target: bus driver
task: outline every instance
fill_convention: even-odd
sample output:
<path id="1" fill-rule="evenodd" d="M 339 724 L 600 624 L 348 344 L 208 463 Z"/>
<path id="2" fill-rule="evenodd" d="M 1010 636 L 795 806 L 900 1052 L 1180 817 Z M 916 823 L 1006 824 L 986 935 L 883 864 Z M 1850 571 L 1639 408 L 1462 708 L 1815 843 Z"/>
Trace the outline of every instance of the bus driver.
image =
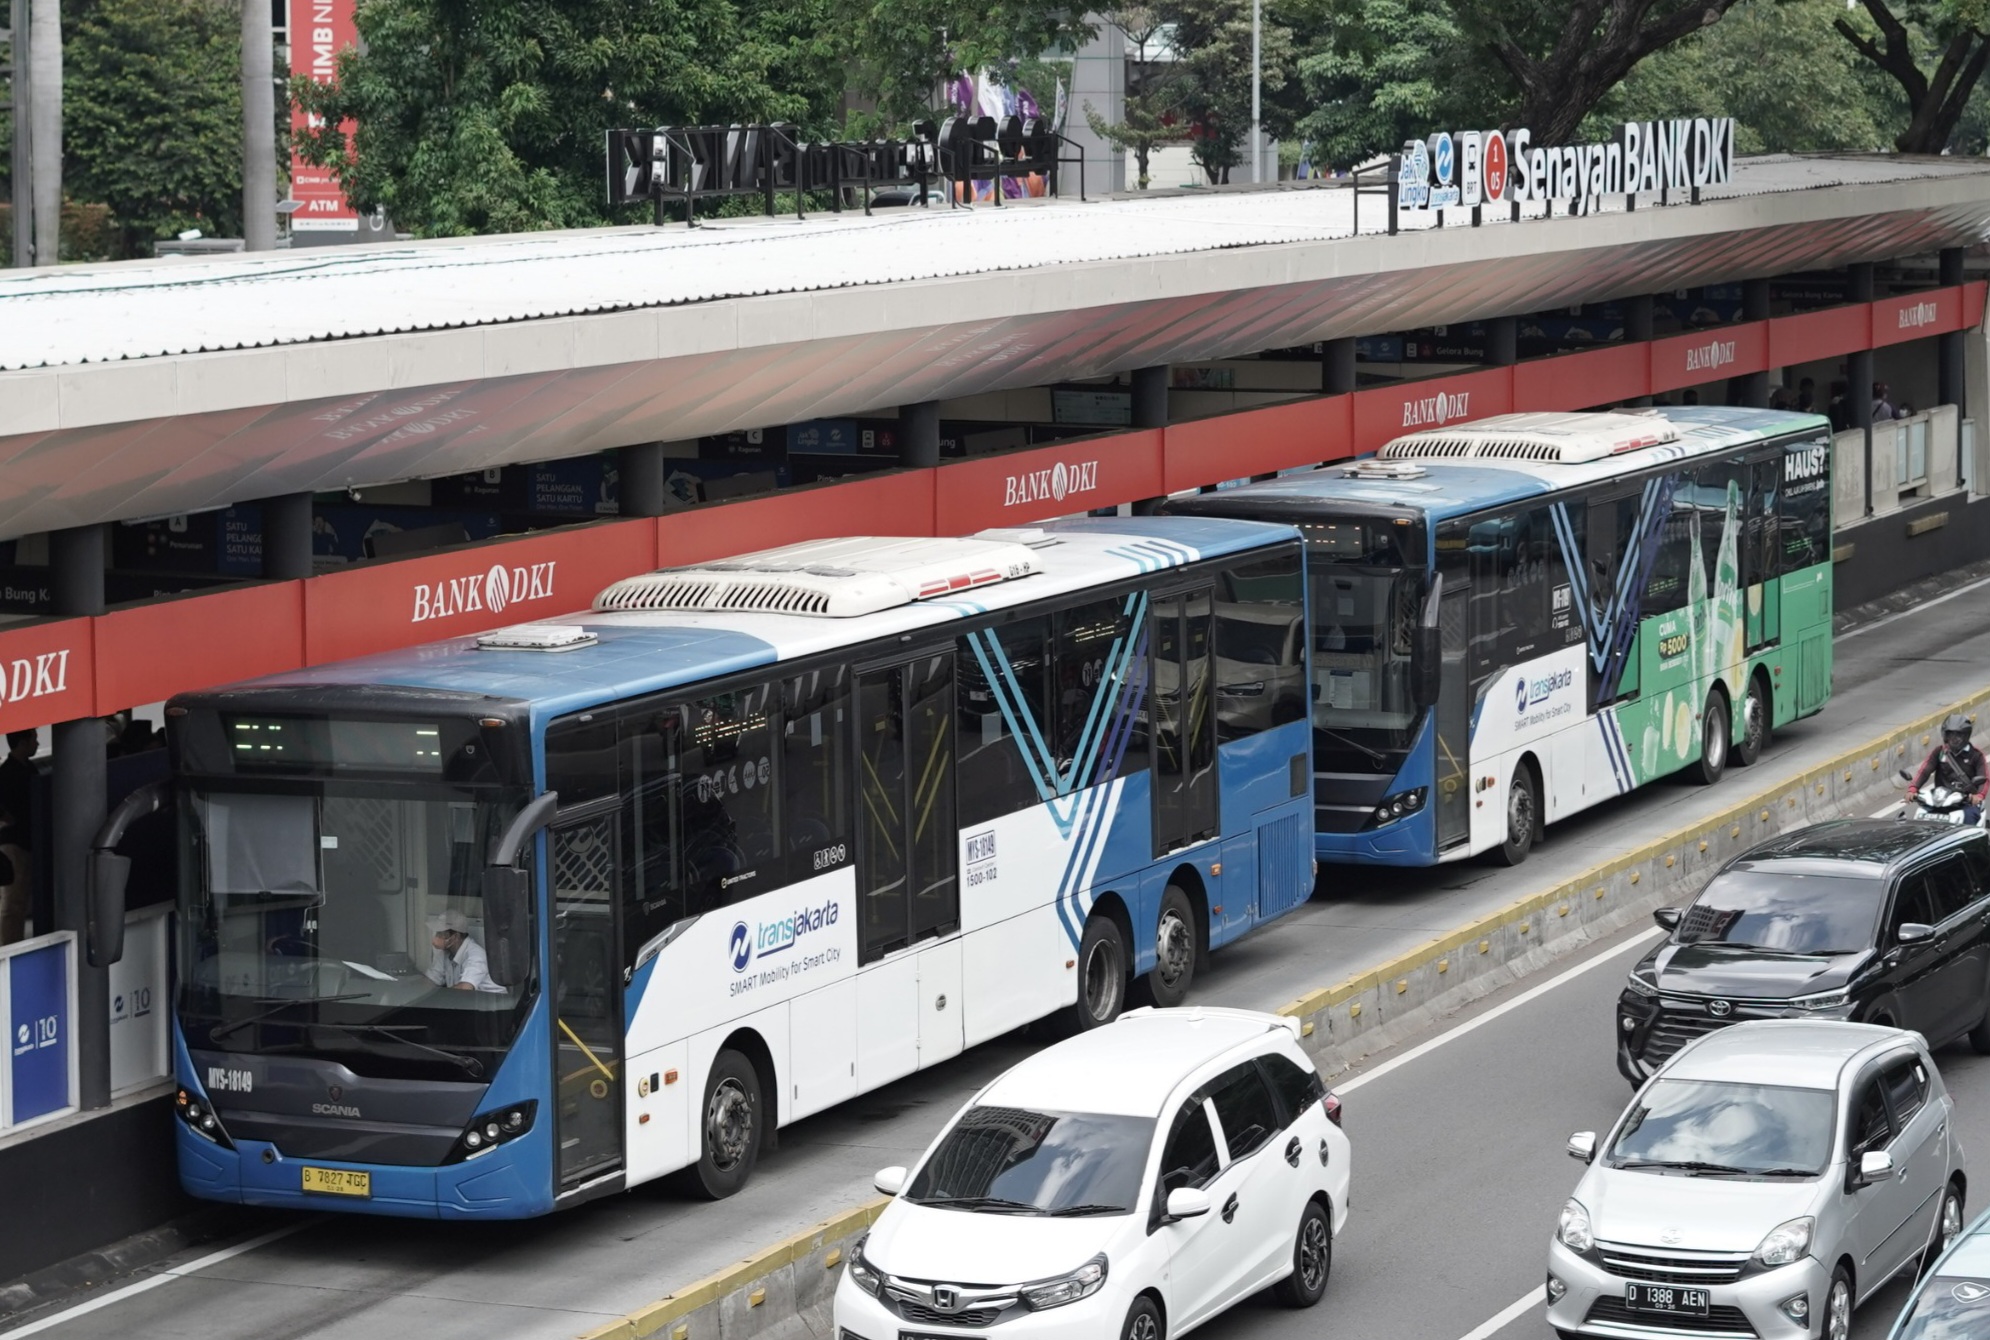
<path id="1" fill-rule="evenodd" d="M 425 975 L 440 986 L 451 989 L 502 992 L 506 989 L 490 977 L 485 949 L 468 934 L 468 921 L 460 911 L 450 910 L 427 920 L 432 934 L 432 958 Z"/>

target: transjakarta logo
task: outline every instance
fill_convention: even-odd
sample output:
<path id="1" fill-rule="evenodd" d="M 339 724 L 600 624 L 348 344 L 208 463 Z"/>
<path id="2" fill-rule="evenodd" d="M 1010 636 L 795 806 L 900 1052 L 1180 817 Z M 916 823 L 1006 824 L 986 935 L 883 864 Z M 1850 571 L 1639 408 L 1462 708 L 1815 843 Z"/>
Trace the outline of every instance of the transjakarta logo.
<path id="1" fill-rule="evenodd" d="M 1558 690 L 1569 687 L 1573 681 L 1573 673 L 1567 669 L 1530 682 L 1523 674 L 1516 682 L 1516 711 L 1524 713 L 1532 706 L 1543 703 Z"/>
<path id="2" fill-rule="evenodd" d="M 447 579 L 431 584 L 418 584 L 414 589 L 413 624 L 475 612 L 502 613 L 510 604 L 549 598 L 553 595 L 555 560 L 526 566 L 508 567 L 497 563 L 485 573 Z"/>
<path id="3" fill-rule="evenodd" d="M 1433 425 L 1440 426 L 1454 419 L 1462 419 L 1468 416 L 1470 391 L 1454 393 L 1441 393 L 1404 402 L 1402 428 L 1411 428 Z"/>
<path id="4" fill-rule="evenodd" d="M 839 918 L 839 905 L 833 900 L 817 907 L 797 909 L 793 914 L 765 923 L 757 923 L 750 931 L 747 922 L 736 923 L 731 934 L 729 948 L 733 971 L 744 972 L 754 956 L 767 957 L 794 948 L 804 935 L 835 925 Z"/>
<path id="5" fill-rule="evenodd" d="M 1099 461 L 1094 460 L 1068 465 L 1061 462 L 1043 469 L 1005 477 L 1003 506 L 1015 506 L 1050 500 L 1061 502 L 1068 497 L 1095 491 L 1098 487 Z"/>
<path id="6" fill-rule="evenodd" d="M 1736 340 L 1723 341 L 1713 340 L 1704 345 L 1687 349 L 1686 371 L 1712 371 L 1736 362 Z"/>
<path id="7" fill-rule="evenodd" d="M 1899 310 L 1897 329 L 1910 329 L 1934 323 L 1938 318 L 1938 306 L 1931 302 L 1918 302 Z"/>

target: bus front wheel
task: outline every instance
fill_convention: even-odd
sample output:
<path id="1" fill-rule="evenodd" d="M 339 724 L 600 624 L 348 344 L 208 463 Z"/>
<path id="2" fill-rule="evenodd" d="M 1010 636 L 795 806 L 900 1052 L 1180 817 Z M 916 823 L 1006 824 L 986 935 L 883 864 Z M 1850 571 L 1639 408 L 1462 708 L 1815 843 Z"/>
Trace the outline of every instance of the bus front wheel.
<path id="1" fill-rule="evenodd" d="M 1515 770 L 1508 786 L 1507 803 L 1507 834 L 1505 840 L 1490 853 L 1497 864 L 1512 867 L 1524 862 L 1536 841 L 1541 827 L 1541 808 L 1539 787 L 1534 770 L 1524 760 Z"/>
<path id="2" fill-rule="evenodd" d="M 708 1077 L 701 1111 L 701 1154 L 695 1170 L 696 1188 L 706 1197 L 717 1201 L 740 1191 L 751 1176 L 761 1144 L 763 1107 L 759 1075 L 749 1059 L 738 1051 L 729 1049 L 719 1052 Z"/>
<path id="3" fill-rule="evenodd" d="M 1103 1026 L 1114 1021 L 1123 1009 L 1128 979 L 1128 958 L 1124 938 L 1114 919 L 1100 911 L 1089 918 L 1080 946 L 1076 965 L 1078 977 L 1074 1016 L 1077 1029 L 1081 1031 Z"/>

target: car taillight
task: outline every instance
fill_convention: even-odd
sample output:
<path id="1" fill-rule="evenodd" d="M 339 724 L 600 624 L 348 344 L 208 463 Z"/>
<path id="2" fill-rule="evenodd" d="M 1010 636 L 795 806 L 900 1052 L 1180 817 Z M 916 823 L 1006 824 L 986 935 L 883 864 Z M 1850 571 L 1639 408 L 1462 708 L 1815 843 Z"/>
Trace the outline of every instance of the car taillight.
<path id="1" fill-rule="evenodd" d="M 1327 1117 L 1337 1126 L 1342 1125 L 1342 1106 L 1341 1101 L 1336 1094 L 1329 1092 L 1323 1096 L 1322 1103 L 1323 1109 Z"/>

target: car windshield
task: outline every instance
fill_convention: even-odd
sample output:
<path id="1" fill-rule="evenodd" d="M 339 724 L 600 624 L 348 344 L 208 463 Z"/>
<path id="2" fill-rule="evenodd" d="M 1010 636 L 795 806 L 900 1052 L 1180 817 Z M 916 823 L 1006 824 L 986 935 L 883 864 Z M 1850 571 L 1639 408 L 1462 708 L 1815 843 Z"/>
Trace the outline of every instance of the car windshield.
<path id="1" fill-rule="evenodd" d="M 1609 1153 L 1609 1167 L 1660 1171 L 1672 1169 L 1693 1173 L 1754 1175 L 1815 1176 L 1823 1171 L 1831 1155 L 1836 1096 L 1832 1090 L 1661 1078 L 1643 1091 L 1623 1122 Z"/>
<path id="2" fill-rule="evenodd" d="M 204 785 L 192 791 L 183 821 L 180 1011 L 189 1046 L 197 1050 L 279 1053 L 334 1058 L 359 1073 L 396 1078 L 479 1079 L 494 1073 L 530 1000 L 532 980 L 499 981 L 489 960 L 480 876 L 489 844 L 517 805 L 503 790 L 402 782 L 314 782 L 269 778 L 253 789 Z"/>
<path id="3" fill-rule="evenodd" d="M 1909 1316 L 1904 1319 L 1897 1334 L 1899 1340 L 1979 1340 L 1990 1333 L 1990 1279 L 1939 1276 L 1928 1282 Z"/>
<path id="4" fill-rule="evenodd" d="M 1156 1121 L 1140 1117 L 979 1106 L 968 1111 L 943 1139 L 912 1180 L 905 1196 L 916 1204 L 981 1211 L 1069 1216 L 1131 1212 L 1136 1203 Z"/>
<path id="5" fill-rule="evenodd" d="M 1761 870 L 1731 870 L 1717 876 L 1683 915 L 1673 937 L 1677 944 L 1717 942 L 1788 953 L 1826 955 L 1857 952 L 1873 945 L 1885 891 L 1884 880 Z"/>

